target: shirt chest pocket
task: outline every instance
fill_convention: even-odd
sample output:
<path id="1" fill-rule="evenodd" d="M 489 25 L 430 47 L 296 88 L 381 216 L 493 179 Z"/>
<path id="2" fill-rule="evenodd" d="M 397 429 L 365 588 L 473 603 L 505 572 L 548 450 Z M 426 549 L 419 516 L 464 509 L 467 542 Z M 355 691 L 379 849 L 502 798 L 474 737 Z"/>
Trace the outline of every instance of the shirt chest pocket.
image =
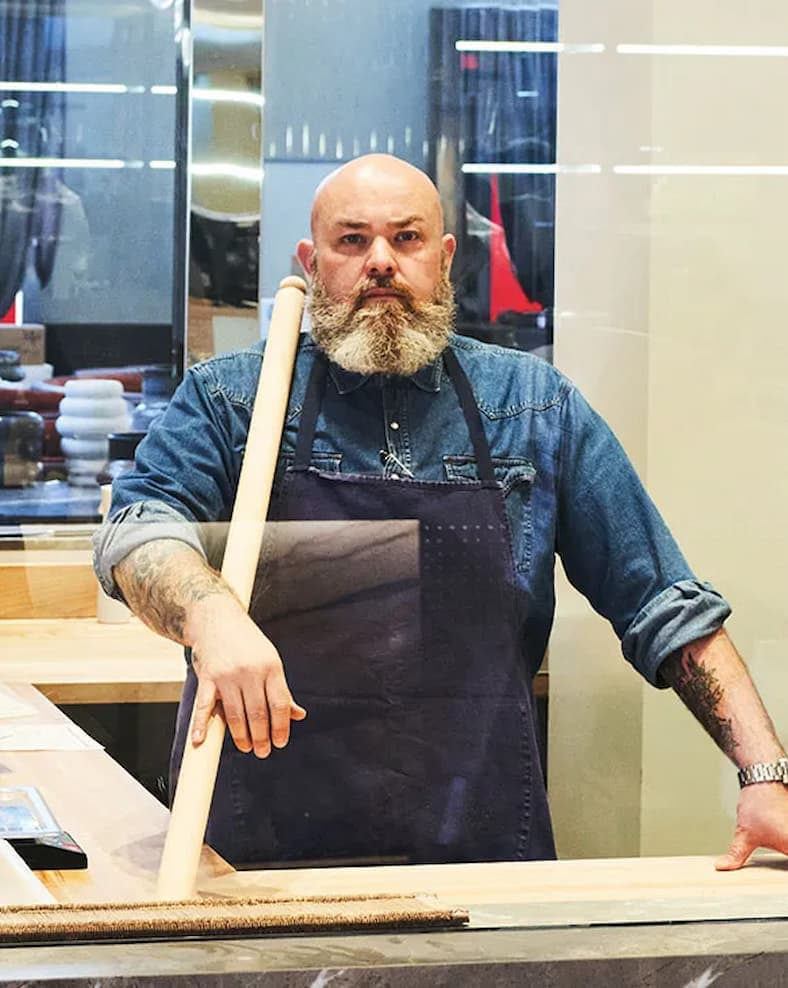
<path id="1" fill-rule="evenodd" d="M 536 472 L 532 462 L 524 458 L 506 457 L 492 457 L 495 479 L 501 484 L 511 533 L 514 564 L 518 572 L 526 572 L 531 564 L 533 542 L 532 507 L 532 493 Z M 479 480 L 476 459 L 466 455 L 444 455 L 443 460 L 444 472 L 447 480 Z"/>

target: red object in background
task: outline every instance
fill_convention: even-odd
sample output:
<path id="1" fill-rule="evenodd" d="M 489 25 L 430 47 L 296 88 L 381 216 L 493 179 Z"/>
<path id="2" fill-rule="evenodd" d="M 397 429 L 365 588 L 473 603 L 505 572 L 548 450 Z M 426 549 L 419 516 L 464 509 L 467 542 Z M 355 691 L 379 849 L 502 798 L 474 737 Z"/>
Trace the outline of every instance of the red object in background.
<path id="1" fill-rule="evenodd" d="M 0 323 L 11 324 L 17 323 L 16 312 L 16 301 L 14 301 L 8 311 L 0 319 Z"/>
<path id="2" fill-rule="evenodd" d="M 490 241 L 490 321 L 494 322 L 502 312 L 511 311 L 525 313 L 543 311 L 543 306 L 538 302 L 530 300 L 522 288 L 513 270 L 511 258 L 507 245 L 501 210 L 497 175 L 492 175 L 490 179 L 490 219 L 492 226 Z"/>
<path id="3" fill-rule="evenodd" d="M 464 53 L 462 53 L 460 62 L 461 70 L 478 70 L 479 66 L 479 60 L 476 55 Z"/>

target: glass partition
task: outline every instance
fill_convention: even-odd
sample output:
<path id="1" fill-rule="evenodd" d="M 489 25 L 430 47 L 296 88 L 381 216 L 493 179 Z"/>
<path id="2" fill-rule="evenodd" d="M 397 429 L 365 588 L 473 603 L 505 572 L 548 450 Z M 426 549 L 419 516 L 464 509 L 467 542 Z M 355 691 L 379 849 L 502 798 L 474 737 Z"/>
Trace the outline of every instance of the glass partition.
<path id="1" fill-rule="evenodd" d="M 786 51 L 777 43 L 786 28 L 784 7 L 763 5 L 746 20 L 735 6 L 693 7 L 671 2 L 603 6 L 562 0 L 560 18 L 558 150 L 556 364 L 576 381 L 618 434 L 694 570 L 724 593 L 734 609 L 727 627 L 749 665 L 784 740 L 788 727 L 783 650 L 786 638 L 784 527 L 780 507 L 788 476 L 784 437 L 788 408 L 782 376 L 786 343 L 780 318 L 786 286 L 777 269 L 784 245 L 783 216 L 788 174 L 780 105 L 788 74 Z M 672 695 L 645 687 L 620 660 L 618 643 L 579 597 L 563 586 L 551 646 L 550 781 L 560 849 L 567 855 L 707 853 L 724 850 L 733 830 L 738 792 L 736 772 Z"/>
<path id="2" fill-rule="evenodd" d="M 183 279 L 185 234 L 176 203 L 185 189 L 186 161 L 176 161 L 179 120 L 184 23 L 182 3 L 134 0 L 119 7 L 86 0 L 57 0 L 51 3 L 7 4 L 2 15 L 0 197 L 0 350 L 7 351 L 0 373 L 0 456 L 7 469 L 0 472 L 0 525 L 40 521 L 92 521 L 98 518 L 99 492 L 96 477 L 108 461 L 108 433 L 146 429 L 146 414 L 134 416 L 138 404 L 166 398 L 180 373 L 183 327 L 175 285 Z M 68 378 L 112 378 L 112 403 L 73 412 L 92 384 L 71 384 L 70 412 L 57 421 Z"/>
<path id="3" fill-rule="evenodd" d="M 265 169 L 261 283 L 264 296 L 272 297 L 279 280 L 294 266 L 293 247 L 308 231 L 309 201 L 318 182 L 342 163 L 367 152 L 392 153 L 428 172 L 440 190 L 448 229 L 459 239 L 451 274 L 458 302 L 457 330 L 473 337 L 550 356 L 552 342 L 556 101 L 557 8 L 554 3 L 498 4 L 461 3 L 439 4 L 408 0 L 389 5 L 367 5 L 347 0 L 324 6 L 301 1 L 267 4 L 264 143 Z M 381 57 L 347 59 L 339 72 L 336 58 L 321 55 L 333 47 L 338 22 L 353 23 L 358 44 Z"/>
<path id="4" fill-rule="evenodd" d="M 191 125 L 189 147 L 190 163 L 188 269 L 187 364 L 253 344 L 260 339 L 258 303 L 262 166 L 261 159 L 263 96 L 261 91 L 263 20 L 261 0 L 226 3 L 211 0 L 194 0 L 192 7 L 193 46 L 192 83 L 190 99 Z"/>
<path id="5" fill-rule="evenodd" d="M 309 234 L 314 190 L 339 166 L 370 152 L 391 153 L 424 170 L 435 183 L 457 249 L 452 274 L 466 361 L 480 342 L 504 345 L 495 358 L 557 383 L 553 398 L 484 401 L 507 375 L 470 375 L 470 399 L 447 362 L 441 388 L 456 399 L 427 438 L 436 380 L 416 381 L 410 398 L 384 374 L 373 388 L 333 368 L 307 388 L 314 350 L 298 363 L 274 474 L 271 519 L 253 603 L 261 627 L 297 655 L 284 669 L 309 716 L 293 723 L 290 746 L 270 758 L 318 781 L 290 803 L 289 773 L 271 770 L 272 801 L 260 762 L 228 747 L 219 786 L 229 806 L 244 787 L 255 800 L 208 837 L 232 861 L 234 840 L 265 819 L 237 863 L 281 867 L 470 860 L 471 851 L 442 858 L 440 848 L 491 819 L 487 788 L 507 769 L 515 706 L 532 735 L 527 797 L 545 776 L 559 857 L 577 859 L 721 853 L 734 833 L 737 773 L 670 690 L 657 690 L 622 659 L 620 642 L 586 598 L 606 609 L 594 580 L 625 588 L 633 568 L 605 571 L 605 525 L 637 529 L 637 518 L 577 517 L 570 542 L 559 528 L 593 487 L 583 472 L 559 509 L 552 506 L 567 444 L 560 424 L 544 431 L 555 455 L 538 460 L 536 415 L 558 406 L 573 384 L 609 423 L 699 581 L 709 581 L 734 607 L 728 624 L 783 739 L 788 733 L 783 502 L 788 472 L 785 446 L 783 206 L 788 170 L 780 104 L 788 74 L 785 48 L 771 42 L 788 28 L 788 15 L 775 5 L 755 17 L 668 0 L 484 3 L 273 0 L 260 4 L 196 3 L 191 11 L 191 132 L 163 132 L 176 106 L 169 76 L 149 68 L 153 50 L 171 67 L 180 7 L 139 2 L 140 23 L 103 86 L 122 76 L 129 92 L 65 93 L 72 156 L 102 156 L 86 118 L 113 117 L 112 166 L 62 170 L 59 220 L 78 197 L 89 231 L 91 215 L 127 216 L 95 228 L 87 255 L 70 238 L 69 297 L 91 329 L 91 347 L 108 345 L 96 321 L 122 321 L 139 294 L 147 320 L 167 322 L 179 305 L 186 310 L 185 362 L 200 364 L 143 447 L 148 480 L 129 480 L 130 453 L 118 463 L 115 490 L 163 502 L 217 528 L 176 536 L 210 548 L 217 568 L 249 423 L 252 389 L 277 287 L 284 275 L 302 272 L 295 245 Z M 167 669 L 127 734 L 122 700 L 66 708 L 164 801 L 177 698 L 184 676 L 193 695 L 196 674 L 121 610 L 146 659 Z M 390 518 L 378 504 L 348 521 L 341 500 L 315 506 L 303 492 L 289 502 L 294 473 L 342 488 L 372 479 L 408 490 L 432 483 L 442 494 L 489 488 L 502 496 L 491 519 L 422 519 L 398 503 Z M 35 619 L 90 620 L 108 601 L 74 576 L 71 614 L 43 594 Z M 34 319 L 66 311 L 54 277 L 43 287 L 37 240 L 24 293 Z M 454 654 L 500 704 L 464 718 Z M 461 549 L 493 570 L 492 535 L 501 533 L 506 579 L 472 582 Z M 552 559 L 558 544 L 575 584 L 586 554 L 596 566 L 581 596 L 557 567 L 557 606 L 552 620 Z M 467 773 L 460 753 L 462 726 L 480 726 L 485 758 Z M 618 454 L 603 465 L 582 461 L 612 496 L 628 475 Z M 417 682 L 446 737 L 420 733 L 420 709 L 406 709 Z M 409 787 L 439 761 L 443 788 L 418 802 Z M 163 251 L 189 234 L 182 287 Z M 79 28 L 97 46 L 109 28 L 92 6 Z M 414 853 L 404 838 L 424 817 L 436 840 Z M 355 395 L 340 436 L 325 425 L 347 395 Z M 349 809 L 373 820 L 357 848 L 346 815 Z M 330 756 L 350 725 L 356 762 Z M 392 822 L 406 798 L 419 806 L 395 833 Z M 373 722 L 393 715 L 399 716 L 394 744 Z M 510 590 L 523 607 L 501 635 Z M 191 186 L 164 202 L 187 164 Z M 268 820 L 268 806 L 291 805 L 292 818 Z M 162 629 L 183 636 L 178 609 Z M 125 250 L 134 252 L 126 284 L 119 270 Z M 96 491 L 78 519 L 95 521 Z M 518 662 L 494 664 L 514 641 Z M 475 859 L 518 857 L 510 846 Z M 537 565 L 548 575 L 536 591 L 530 581 Z M 135 213 L 134 237 L 116 236 Z M 119 120 L 120 106 L 136 108 L 132 122 Z M 154 248 L 137 240 L 155 228 Z M 77 656 L 74 677 L 88 674 Z"/>

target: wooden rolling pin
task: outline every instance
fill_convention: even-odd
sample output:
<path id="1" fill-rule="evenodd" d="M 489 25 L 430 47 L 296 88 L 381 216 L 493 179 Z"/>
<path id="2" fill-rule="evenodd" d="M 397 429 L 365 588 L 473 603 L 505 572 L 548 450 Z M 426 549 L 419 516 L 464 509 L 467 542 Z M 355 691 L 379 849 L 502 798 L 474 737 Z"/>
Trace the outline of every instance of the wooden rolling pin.
<path id="1" fill-rule="evenodd" d="M 229 530 L 221 573 L 245 607 L 249 605 L 287 407 L 307 286 L 301 278 L 292 275 L 282 281 L 276 296 Z M 216 709 L 210 719 L 204 741 L 197 747 L 192 746 L 190 724 L 157 881 L 157 899 L 170 901 L 192 898 L 195 892 L 197 872 L 225 731 L 225 721 Z"/>

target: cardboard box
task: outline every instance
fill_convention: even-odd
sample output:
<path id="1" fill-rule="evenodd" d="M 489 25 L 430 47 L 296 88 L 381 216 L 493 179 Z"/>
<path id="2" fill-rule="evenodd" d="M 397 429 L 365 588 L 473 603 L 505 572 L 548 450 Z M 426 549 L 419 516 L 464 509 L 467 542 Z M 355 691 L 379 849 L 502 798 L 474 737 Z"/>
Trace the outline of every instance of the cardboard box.
<path id="1" fill-rule="evenodd" d="M 243 348 L 253 344 L 261 339 L 260 318 L 257 306 L 237 307 L 225 305 L 215 305 L 209 300 L 189 298 L 188 307 L 187 341 L 189 365 L 209 358 L 217 354 Z"/>
<path id="2" fill-rule="evenodd" d="M 0 349 L 18 351 L 22 365 L 37 364 L 43 364 L 45 360 L 45 326 L 38 324 L 0 324 Z"/>

